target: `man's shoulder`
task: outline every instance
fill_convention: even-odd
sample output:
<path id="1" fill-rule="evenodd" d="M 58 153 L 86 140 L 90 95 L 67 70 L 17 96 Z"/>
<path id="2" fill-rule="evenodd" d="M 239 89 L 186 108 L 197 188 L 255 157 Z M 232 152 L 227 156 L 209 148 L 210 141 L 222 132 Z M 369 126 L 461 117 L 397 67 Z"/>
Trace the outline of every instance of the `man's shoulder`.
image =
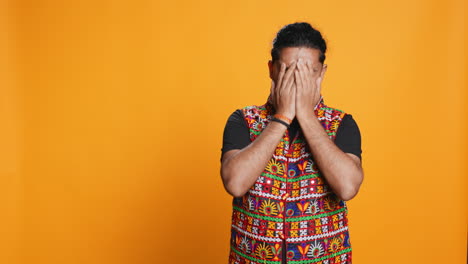
<path id="1" fill-rule="evenodd" d="M 323 110 L 334 111 L 343 113 L 347 113 L 340 107 L 340 108 L 328 105 L 322 105 L 321 108 Z"/>
<path id="2" fill-rule="evenodd" d="M 262 115 L 263 117 L 268 112 L 268 108 L 267 104 L 264 104 L 260 105 L 251 105 L 245 106 L 239 109 L 243 114 L 245 117 L 250 116 Z"/>
<path id="3" fill-rule="evenodd" d="M 328 105 L 323 105 L 320 109 L 320 110 L 325 112 L 325 116 L 328 116 L 329 118 L 336 119 L 337 116 L 339 116 L 339 119 L 343 120 L 344 119 L 348 119 L 347 115 L 348 116 L 350 114 L 341 108 L 336 107 Z"/>
<path id="4" fill-rule="evenodd" d="M 234 121 L 243 119 L 243 111 L 241 109 L 237 109 L 233 111 L 229 117 L 228 121 Z"/>
<path id="5" fill-rule="evenodd" d="M 255 105 L 248 105 L 241 108 L 239 109 L 243 111 L 248 110 L 266 110 L 266 104 L 258 105 L 259 104 Z"/>
<path id="6" fill-rule="evenodd" d="M 238 121 L 251 118 L 255 118 L 255 117 L 260 115 L 264 116 L 267 111 L 267 107 L 264 105 L 246 105 L 248 106 L 244 106 L 237 109 L 232 112 L 229 118 L 229 121 Z"/>

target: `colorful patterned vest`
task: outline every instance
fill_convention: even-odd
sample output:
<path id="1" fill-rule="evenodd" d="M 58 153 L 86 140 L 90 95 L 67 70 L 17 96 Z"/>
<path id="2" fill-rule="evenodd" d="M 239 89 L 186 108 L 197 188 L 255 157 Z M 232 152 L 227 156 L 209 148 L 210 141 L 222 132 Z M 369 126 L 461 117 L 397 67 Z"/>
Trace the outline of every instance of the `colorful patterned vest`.
<path id="1" fill-rule="evenodd" d="M 316 263 L 324 264 L 351 263 L 351 256 L 352 250 L 349 236 L 346 203 L 334 194 L 315 163 L 301 130 L 299 130 L 291 145 L 288 130 L 283 136 L 276 148 L 271 160 L 253 185 L 243 197 L 233 198 L 233 207 L 229 259 L 229 263 L 243 264 L 248 263 L 252 264 L 259 263 L 282 264 L 283 239 L 286 243 L 286 253 L 287 263 L 295 264 Z M 250 137 L 251 141 L 255 140 L 270 121 L 274 112 L 273 108 L 268 102 L 260 106 L 247 106 L 242 109 L 246 121 L 250 130 Z M 313 110 L 331 139 L 335 139 L 337 129 L 346 113 L 341 110 L 332 108 L 325 105 L 322 97 Z"/>

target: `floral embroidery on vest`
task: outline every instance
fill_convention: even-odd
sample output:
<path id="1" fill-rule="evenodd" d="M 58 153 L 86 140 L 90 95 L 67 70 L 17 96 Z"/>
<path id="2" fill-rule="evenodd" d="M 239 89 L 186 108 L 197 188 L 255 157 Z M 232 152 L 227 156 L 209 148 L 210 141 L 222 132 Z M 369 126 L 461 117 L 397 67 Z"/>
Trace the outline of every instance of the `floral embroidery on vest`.
<path id="1" fill-rule="evenodd" d="M 288 131 L 286 131 L 276 148 L 272 157 L 263 171 L 245 195 L 238 198 L 233 198 L 233 206 L 230 244 L 229 263 L 242 264 L 246 263 L 253 264 L 258 263 L 281 264 L 283 240 L 286 240 L 286 251 L 287 263 L 301 264 L 310 263 L 328 264 L 351 263 L 351 256 L 352 250 L 349 235 L 346 203 L 334 194 L 315 163 L 301 131 L 294 139 L 290 139 Z M 269 123 L 274 113 L 270 103 L 259 106 L 247 106 L 242 109 L 244 116 L 249 128 L 251 141 L 255 140 Z M 339 126 L 346 113 L 344 111 L 326 106 L 322 97 L 314 111 L 330 139 L 334 140 Z"/>

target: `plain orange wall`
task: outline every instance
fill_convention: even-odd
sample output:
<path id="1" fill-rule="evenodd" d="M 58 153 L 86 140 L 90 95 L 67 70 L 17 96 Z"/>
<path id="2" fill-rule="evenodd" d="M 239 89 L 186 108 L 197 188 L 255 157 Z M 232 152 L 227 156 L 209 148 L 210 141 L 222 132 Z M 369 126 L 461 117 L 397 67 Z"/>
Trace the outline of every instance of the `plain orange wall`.
<path id="1" fill-rule="evenodd" d="M 306 20 L 323 32 L 329 46 L 327 56 L 328 70 L 323 86 L 324 102 L 353 115 L 361 130 L 365 179 L 359 194 L 348 203 L 354 263 L 466 263 L 467 237 L 467 158 L 466 15 L 467 6 L 464 0 L 324 1 L 35 1 L 20 0 L 1 3 L 0 44 L 1 154 L 0 173 L 1 178 L 0 263 L 113 263 L 227 263 L 232 199 L 224 189 L 219 175 L 222 134 L 227 117 L 238 107 L 266 102 L 270 86 L 267 67 L 272 38 L 284 24 Z"/>

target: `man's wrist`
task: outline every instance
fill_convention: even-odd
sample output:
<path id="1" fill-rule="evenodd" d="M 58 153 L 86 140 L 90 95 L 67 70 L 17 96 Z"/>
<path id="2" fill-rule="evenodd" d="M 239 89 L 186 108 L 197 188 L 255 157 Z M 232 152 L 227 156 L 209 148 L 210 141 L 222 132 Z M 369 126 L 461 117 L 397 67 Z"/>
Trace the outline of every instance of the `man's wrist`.
<path id="1" fill-rule="evenodd" d="M 279 115 L 278 113 L 274 115 L 274 118 L 284 121 L 289 125 L 292 123 L 292 119 L 291 119 L 288 117 L 284 115 L 280 114 Z"/>
<path id="2" fill-rule="evenodd" d="M 289 129 L 290 127 L 290 123 L 287 122 L 282 119 L 274 117 L 275 118 L 270 119 L 272 120 L 270 121 L 277 122 L 283 125 L 287 128 Z"/>
<path id="3" fill-rule="evenodd" d="M 288 123 L 291 123 L 294 118 L 295 115 L 293 114 L 282 111 L 279 111 L 275 113 L 274 116 L 281 118 L 281 117 L 286 118 L 285 121 L 288 119 L 289 120 Z"/>
<path id="4" fill-rule="evenodd" d="M 298 120 L 301 119 L 305 119 L 314 118 L 318 120 L 317 117 L 313 111 L 298 111 L 296 114 L 296 116 Z"/>

